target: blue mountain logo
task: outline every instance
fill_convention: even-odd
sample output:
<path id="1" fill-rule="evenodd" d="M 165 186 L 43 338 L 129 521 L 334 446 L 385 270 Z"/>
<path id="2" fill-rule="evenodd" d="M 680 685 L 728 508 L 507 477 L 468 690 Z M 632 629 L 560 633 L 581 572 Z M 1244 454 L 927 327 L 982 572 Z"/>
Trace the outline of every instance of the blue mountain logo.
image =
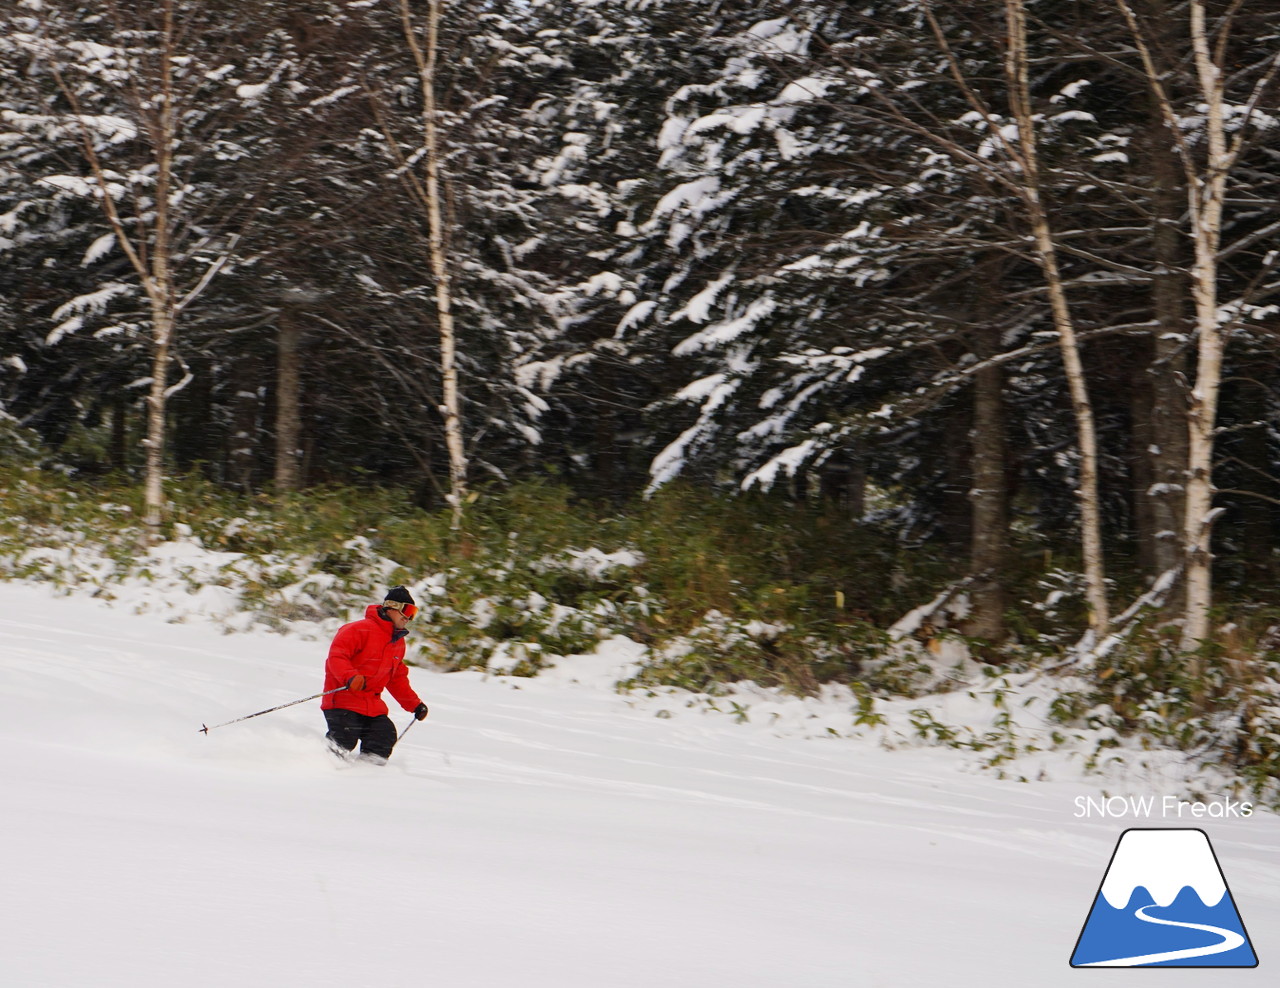
<path id="1" fill-rule="evenodd" d="M 1256 967 L 1259 963 L 1206 832 L 1198 829 L 1128 829 L 1119 839 L 1070 961 L 1072 967 Z"/>

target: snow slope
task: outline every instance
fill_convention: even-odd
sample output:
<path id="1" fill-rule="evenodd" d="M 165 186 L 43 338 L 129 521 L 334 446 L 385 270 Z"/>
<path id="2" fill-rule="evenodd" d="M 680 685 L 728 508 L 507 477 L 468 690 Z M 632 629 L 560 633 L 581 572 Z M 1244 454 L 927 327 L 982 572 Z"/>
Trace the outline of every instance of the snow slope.
<path id="1" fill-rule="evenodd" d="M 938 749 L 885 751 L 870 742 L 785 737 L 717 715 L 664 717 L 581 676 L 532 681 L 412 672 L 433 716 L 412 728 L 387 768 L 340 765 L 323 750 L 318 701 L 200 735 L 197 729 L 320 690 L 324 643 L 259 632 L 222 636 L 208 623 L 177 624 L 26 585 L 0 584 L 0 837 L 0 984 L 18 986 L 400 986 L 771 986 L 1053 986 L 1134 976 L 1072 972 L 1067 962 L 1119 834 L 1130 822 L 1076 819 L 1074 798 L 1099 792 L 1084 781 L 1019 784 L 965 771 L 957 753 Z M 1280 821 L 1262 812 L 1246 820 L 1193 822 L 1209 832 L 1262 965 L 1255 971 L 1201 971 L 1169 979 L 1193 985 L 1260 983 L 1280 948 Z"/>

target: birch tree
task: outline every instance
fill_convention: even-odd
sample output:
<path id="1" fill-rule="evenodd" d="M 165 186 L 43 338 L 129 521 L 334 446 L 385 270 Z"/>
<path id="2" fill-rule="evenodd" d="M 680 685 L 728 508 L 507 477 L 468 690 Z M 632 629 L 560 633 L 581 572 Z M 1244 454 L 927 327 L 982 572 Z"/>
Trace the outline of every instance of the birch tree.
<path id="1" fill-rule="evenodd" d="M 1203 0 L 1188 0 L 1187 31 L 1194 81 L 1191 108 L 1178 107 L 1166 67 L 1158 64 L 1149 28 L 1126 0 L 1115 0 L 1128 25 L 1144 71 L 1185 174 L 1189 231 L 1194 253 L 1192 276 L 1196 340 L 1195 379 L 1188 399 L 1188 463 L 1183 530 L 1185 553 L 1185 608 L 1181 647 L 1189 652 L 1209 640 L 1212 599 L 1212 526 L 1218 511 L 1213 505 L 1214 449 L 1225 352 L 1229 335 L 1254 302 L 1250 292 L 1224 306 L 1219 291 L 1224 212 L 1234 169 L 1256 132 L 1260 113 L 1280 71 L 1280 52 L 1253 64 L 1244 73 L 1232 72 L 1228 63 L 1244 2 L 1233 0 L 1215 21 Z M 1267 270 L 1274 266 L 1277 254 L 1273 250 L 1264 263 Z M 1241 76 L 1253 83 L 1241 91 Z M 1238 94 L 1228 96 L 1229 78 Z M 1274 119 L 1267 117 L 1265 126 L 1275 126 Z"/>
<path id="2" fill-rule="evenodd" d="M 354 232 L 346 311 L 332 323 L 359 319 L 374 332 L 359 333 L 367 353 L 386 373 L 373 400 L 393 403 L 388 432 L 402 432 L 422 478 L 450 504 L 455 528 L 462 526 L 472 475 L 503 477 L 530 460 L 529 448 L 542 443 L 538 418 L 547 405 L 512 372 L 515 362 L 553 328 L 556 280 L 545 266 L 563 265 L 563 258 L 546 250 L 554 220 L 554 195 L 535 180 L 533 165 L 551 137 L 534 110 L 542 77 L 557 68 L 534 12 L 525 3 L 459 2 L 418 7 L 406 2 L 369 12 L 370 23 L 395 32 L 396 47 L 365 58 L 360 77 L 371 119 L 348 152 L 359 163 L 360 229 Z M 449 483 L 441 484 L 433 467 L 447 462 Z M 387 222 L 368 224 L 370 211 Z"/>
<path id="3" fill-rule="evenodd" d="M 1015 123 L 1016 145 L 972 88 L 955 58 L 930 4 L 923 5 L 936 41 L 946 55 L 958 84 L 988 124 L 991 132 L 1015 167 L 1014 189 L 1023 203 L 1044 278 L 1069 389 L 1079 443 L 1080 475 L 1081 545 L 1090 628 L 1096 639 L 1105 633 L 1110 621 L 1106 586 L 1098 476 L 1098 451 L 1093 409 L 1079 343 L 1059 264 L 1058 249 L 1042 191 L 1036 121 L 1031 102 L 1027 24 L 1024 0 L 1005 0 L 1006 44 L 1005 67 L 1010 115 Z"/>
<path id="4" fill-rule="evenodd" d="M 236 133 L 245 116 L 289 95 L 285 82 L 293 64 L 280 50 L 278 36 L 258 56 L 247 56 L 238 44 L 261 34 L 258 21 L 178 0 L 164 0 L 146 10 L 112 2 L 95 12 L 60 4 L 41 4 L 21 40 L 32 62 L 25 84 L 38 90 L 43 111 L 13 122 L 80 152 L 67 159 L 70 169 L 38 176 L 41 183 L 95 202 L 108 232 L 97 241 L 96 258 L 119 251 L 133 277 L 133 286 L 117 285 L 112 296 L 126 296 L 136 289 L 145 303 L 150 339 L 150 368 L 147 376 L 144 501 L 144 530 L 148 542 L 158 539 L 163 518 L 167 403 L 192 377 L 176 348 L 181 320 L 233 261 L 244 234 L 251 226 L 263 177 L 248 182 L 236 179 L 236 161 L 270 146 L 270 132 Z"/>
<path id="5" fill-rule="evenodd" d="M 444 218 L 447 211 L 441 177 L 441 152 L 436 90 L 440 40 L 440 26 L 443 10 L 442 0 L 429 0 L 425 26 L 420 31 L 415 25 L 409 0 L 400 0 L 402 29 L 417 69 L 421 93 L 422 159 L 423 173 L 420 180 L 413 172 L 405 170 L 415 196 L 425 211 L 428 222 L 428 251 L 435 288 L 435 300 L 440 342 L 442 394 L 440 406 L 448 455 L 450 486 L 448 499 L 452 509 L 452 528 L 461 529 L 467 494 L 467 460 L 461 420 L 457 364 L 457 347 L 453 308 L 453 294 L 448 241 Z"/>

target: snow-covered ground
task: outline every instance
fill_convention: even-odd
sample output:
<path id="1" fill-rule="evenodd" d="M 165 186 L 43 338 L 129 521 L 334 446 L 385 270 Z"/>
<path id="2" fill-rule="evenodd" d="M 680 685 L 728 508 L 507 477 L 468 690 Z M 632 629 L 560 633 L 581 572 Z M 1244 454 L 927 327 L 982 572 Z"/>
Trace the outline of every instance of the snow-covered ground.
<path id="1" fill-rule="evenodd" d="M 325 642 L 255 631 L 227 636 L 205 620 L 179 623 L 30 585 L 0 584 L 0 847 L 0 984 L 18 986 L 380 986 L 547 986 L 585 988 L 1063 985 L 1147 976 L 1070 970 L 1068 960 L 1118 837 L 1126 826 L 1202 826 L 1210 836 L 1261 963 L 1257 970 L 1169 972 L 1160 984 L 1262 984 L 1280 949 L 1280 819 L 1262 811 L 1246 819 L 1080 819 L 1076 798 L 1101 792 L 1059 758 L 1043 782 L 1001 781 L 947 748 L 885 750 L 871 739 L 819 738 L 771 729 L 782 717 L 736 718 L 614 693 L 589 658 L 536 681 L 414 670 L 412 678 L 433 714 L 412 728 L 386 768 L 340 764 L 324 751 L 318 701 L 202 734 L 198 728 L 319 691 Z M 1169 796 L 1158 774 L 1110 794 Z"/>

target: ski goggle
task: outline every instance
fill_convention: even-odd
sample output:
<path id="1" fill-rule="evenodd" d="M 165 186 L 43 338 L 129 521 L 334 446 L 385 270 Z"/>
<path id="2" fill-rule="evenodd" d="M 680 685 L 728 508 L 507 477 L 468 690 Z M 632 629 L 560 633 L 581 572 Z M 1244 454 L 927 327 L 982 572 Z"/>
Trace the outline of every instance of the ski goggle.
<path id="1" fill-rule="evenodd" d="M 417 615 L 419 608 L 414 604 L 408 604 L 397 601 L 384 601 L 382 606 L 386 609 L 400 611 L 407 620 L 411 620 Z"/>

